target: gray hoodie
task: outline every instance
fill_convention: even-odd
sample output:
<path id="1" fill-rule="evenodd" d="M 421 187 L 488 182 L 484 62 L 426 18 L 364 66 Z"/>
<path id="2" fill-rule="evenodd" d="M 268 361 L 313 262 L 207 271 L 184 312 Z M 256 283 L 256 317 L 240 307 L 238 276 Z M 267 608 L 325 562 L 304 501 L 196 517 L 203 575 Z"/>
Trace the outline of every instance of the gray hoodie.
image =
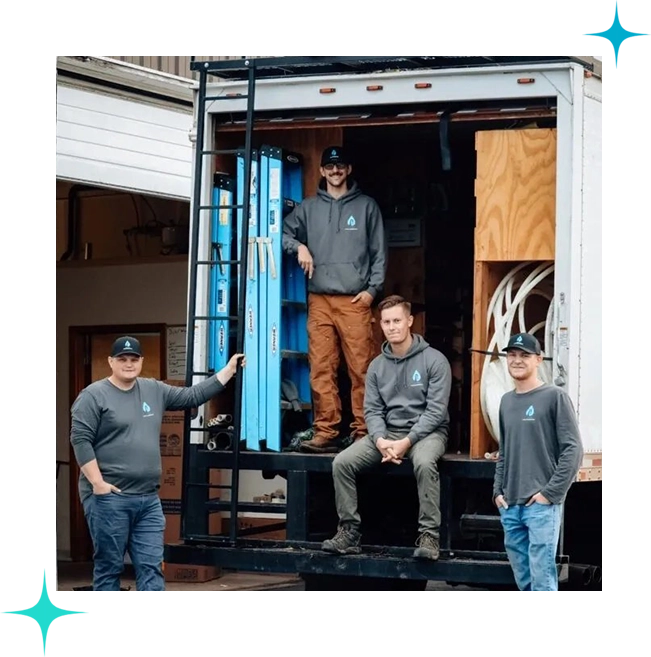
<path id="1" fill-rule="evenodd" d="M 314 260 L 314 273 L 308 284 L 308 291 L 316 294 L 353 295 L 367 290 L 374 298 L 382 288 L 386 272 L 387 248 L 382 217 L 379 207 L 373 199 L 361 193 L 356 182 L 352 182 L 349 190 L 339 199 L 334 198 L 326 191 L 323 180 L 315 196 L 307 198 L 285 218 L 283 228 L 283 250 L 289 254 L 296 254 L 301 244 L 307 246 Z"/>
<path id="2" fill-rule="evenodd" d="M 441 352 L 433 348 L 418 334 L 412 334 L 413 342 L 406 355 L 398 357 L 394 355 L 388 342 L 383 343 L 382 353 L 371 362 L 367 372 L 364 411 L 368 431 L 374 442 L 381 437 L 387 437 L 387 431 L 405 432 L 413 444 L 435 431 L 447 437 L 449 424 L 448 406 L 451 389 L 451 369 L 448 361 Z"/>

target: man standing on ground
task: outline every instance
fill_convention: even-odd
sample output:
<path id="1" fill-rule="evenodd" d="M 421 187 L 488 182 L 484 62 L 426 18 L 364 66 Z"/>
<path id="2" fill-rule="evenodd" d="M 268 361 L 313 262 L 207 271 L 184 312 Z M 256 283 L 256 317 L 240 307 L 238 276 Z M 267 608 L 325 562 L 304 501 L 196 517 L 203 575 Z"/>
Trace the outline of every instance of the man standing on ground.
<path id="1" fill-rule="evenodd" d="M 398 295 L 392 295 L 380 302 L 381 325 L 386 341 L 379 356 L 374 359 L 368 370 L 366 383 L 365 414 L 369 434 L 336 456 L 333 463 L 333 476 L 339 525 L 337 535 L 323 543 L 322 550 L 344 554 L 361 552 L 361 519 L 358 511 L 356 477 L 361 472 L 386 462 L 399 467 L 403 458 L 409 458 L 413 464 L 419 499 L 419 536 L 413 557 L 435 560 L 439 559 L 439 530 L 441 521 L 439 476 L 437 463 L 446 450 L 449 422 L 448 406 L 451 389 L 451 368 L 444 354 L 431 347 L 421 336 L 410 332 L 413 321 L 410 303 Z"/>
<path id="2" fill-rule="evenodd" d="M 515 389 L 503 395 L 499 411 L 500 447 L 494 480 L 493 497 L 500 514 L 505 540 L 505 547 L 519 590 L 558 590 L 556 555 L 562 516 L 562 505 L 582 462 L 583 450 L 574 408 L 568 394 L 558 387 L 547 385 L 538 379 L 538 369 L 543 359 L 539 342 L 532 334 L 520 333 L 512 336 L 505 349 L 509 372 L 515 383 Z"/>
<path id="3" fill-rule="evenodd" d="M 308 277 L 308 326 L 310 374 L 313 401 L 314 423 L 307 440 L 301 443 L 301 450 L 311 452 L 336 452 L 342 414 L 337 378 L 341 347 L 351 382 L 351 403 L 353 418 L 350 436 L 354 441 L 366 435 L 364 416 L 364 387 L 367 368 L 374 355 L 371 304 L 383 285 L 386 272 L 387 248 L 381 212 L 376 202 L 361 192 L 357 184 L 350 177 L 352 170 L 350 159 L 341 147 L 335 146 L 323 150 L 320 171 L 322 179 L 316 196 L 305 199 L 284 221 L 283 246 L 286 253 L 296 255 L 300 265 Z"/>
<path id="4" fill-rule="evenodd" d="M 244 361 L 242 354 L 235 354 L 220 372 L 191 387 L 175 387 L 154 379 L 139 378 L 144 363 L 139 340 L 130 336 L 124 336 L 114 341 L 108 361 L 112 375 L 91 384 L 79 393 L 71 409 L 71 441 L 80 470 L 79 492 L 94 548 L 93 590 L 120 590 L 120 576 L 123 570 L 125 553 L 128 551 L 135 570 L 137 590 L 159 591 L 165 589 L 162 569 L 165 519 L 158 494 L 161 472 L 160 435 L 163 413 L 168 410 L 182 410 L 200 406 L 220 392 L 236 372 L 238 360 Z"/>

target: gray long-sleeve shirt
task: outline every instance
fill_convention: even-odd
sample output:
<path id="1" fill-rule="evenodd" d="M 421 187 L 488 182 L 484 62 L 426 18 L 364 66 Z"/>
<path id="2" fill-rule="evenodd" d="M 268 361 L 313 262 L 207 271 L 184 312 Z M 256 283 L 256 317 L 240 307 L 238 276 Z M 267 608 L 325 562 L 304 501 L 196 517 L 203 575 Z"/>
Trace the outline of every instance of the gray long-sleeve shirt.
<path id="1" fill-rule="evenodd" d="M 324 188 L 319 188 L 316 196 L 307 198 L 283 220 L 283 248 L 286 253 L 295 254 L 301 244 L 306 245 L 313 257 L 314 269 L 312 278 L 308 280 L 308 291 L 316 294 L 351 295 L 367 290 L 374 298 L 383 287 L 386 272 L 387 258 L 387 245 L 382 216 L 378 205 L 372 198 L 361 193 L 355 181 L 341 198 L 335 199 Z"/>
<path id="2" fill-rule="evenodd" d="M 447 437 L 449 424 L 448 407 L 451 389 L 451 370 L 449 362 L 441 352 L 433 348 L 418 334 L 412 334 L 413 341 L 408 353 L 400 357 L 394 355 L 389 344 L 385 342 L 382 347 L 382 353 L 371 362 L 367 372 L 365 392 L 364 413 L 368 431 L 374 441 L 381 437 L 387 437 L 387 430 L 408 435 L 412 445 L 435 431 Z"/>
<path id="3" fill-rule="evenodd" d="M 163 413 L 168 410 L 181 410 L 200 406 L 225 388 L 214 375 L 191 387 L 171 386 L 155 379 L 139 378 L 130 390 L 121 390 L 106 378 L 88 385 L 78 396 L 71 409 L 71 429 L 70 438 L 77 461 L 80 467 L 96 459 L 104 480 L 127 494 L 147 494 L 156 492 L 159 488 L 161 472 L 160 437 Z M 84 475 L 80 472 L 79 490 L 82 503 L 92 492 L 92 486 Z"/>
<path id="4" fill-rule="evenodd" d="M 553 504 L 559 504 L 563 502 L 572 483 L 576 477 L 583 459 L 583 449 L 575 413 L 571 400 L 565 391 L 555 386 L 544 385 L 525 393 L 509 392 L 503 395 L 499 411 L 500 445 L 494 480 L 493 496 L 503 495 L 508 505 L 525 504 L 533 494 L 540 492 Z"/>

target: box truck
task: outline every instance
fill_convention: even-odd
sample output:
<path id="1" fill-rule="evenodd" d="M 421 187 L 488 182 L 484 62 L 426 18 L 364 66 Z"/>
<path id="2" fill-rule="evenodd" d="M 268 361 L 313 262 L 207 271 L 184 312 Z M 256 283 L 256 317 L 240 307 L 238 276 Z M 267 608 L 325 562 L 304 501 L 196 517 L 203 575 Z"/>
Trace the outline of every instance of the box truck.
<path id="1" fill-rule="evenodd" d="M 501 396 L 511 386 L 499 352 L 509 331 L 528 330 L 539 336 L 545 356 L 541 378 L 568 391 L 577 412 L 585 456 L 565 503 L 557 560 L 561 585 L 572 588 L 601 587 L 601 63 L 586 57 L 404 57 L 279 57 L 194 61 L 194 158 L 189 267 L 186 385 L 201 380 L 219 368 L 219 357 L 244 350 L 248 363 L 230 390 L 185 419 L 180 543 L 165 545 L 166 562 L 213 565 L 234 570 L 301 574 L 308 589 L 420 589 L 431 580 L 493 588 L 514 587 L 498 516 L 492 501 L 492 480 L 500 441 L 495 418 Z M 362 554 L 339 556 L 322 552 L 321 542 L 335 533 L 337 525 L 331 473 L 333 454 L 306 454 L 292 447 L 292 432 L 310 425 L 311 401 L 302 384 L 294 398 L 282 394 L 281 383 L 306 364 L 304 280 L 296 297 L 270 290 L 293 265 L 280 250 L 283 212 L 297 202 L 270 171 L 273 165 L 300 166 L 299 200 L 316 192 L 322 149 L 342 144 L 353 157 L 353 178 L 381 207 L 389 247 L 387 273 L 382 296 L 398 293 L 412 302 L 415 330 L 449 359 L 453 377 L 448 448 L 439 465 L 442 515 L 440 560 L 427 563 L 412 558 L 418 506 L 412 466 L 382 467 L 358 479 L 363 536 Z M 271 499 L 241 499 L 240 474 L 254 470 L 267 480 L 280 476 L 286 488 Z M 346 368 L 341 366 L 339 381 L 345 406 L 347 392 Z M 222 514 L 221 533 L 212 531 L 210 518 Z M 261 320 L 280 303 L 279 320 Z M 242 523 L 242 516 L 258 516 L 258 522 Z M 300 313 L 291 320 L 288 307 Z"/>

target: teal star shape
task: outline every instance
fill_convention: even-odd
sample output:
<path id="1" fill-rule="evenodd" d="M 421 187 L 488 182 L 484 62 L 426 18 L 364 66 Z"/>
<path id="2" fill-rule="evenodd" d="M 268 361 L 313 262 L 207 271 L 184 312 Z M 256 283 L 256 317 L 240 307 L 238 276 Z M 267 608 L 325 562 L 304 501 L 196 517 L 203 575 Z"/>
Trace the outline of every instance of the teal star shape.
<path id="1" fill-rule="evenodd" d="M 631 48 L 634 39 L 651 39 L 651 32 L 633 32 L 631 23 L 624 23 L 624 0 L 608 0 L 608 24 L 601 24 L 599 32 L 576 32 L 576 38 L 581 40 L 596 39 L 608 41 L 608 70 L 615 72 L 624 70 L 624 48 Z"/>
<path id="2" fill-rule="evenodd" d="M 32 624 L 32 632 L 41 632 L 41 648 L 40 657 L 47 657 L 48 651 L 48 636 L 50 632 L 56 632 L 56 624 L 62 624 L 67 616 L 96 616 L 95 609 L 65 609 L 62 600 L 57 600 L 56 594 L 48 592 L 47 585 L 47 568 L 41 568 L 41 590 L 34 592 L 31 600 L 25 600 L 25 606 L 21 609 L 0 609 L 0 616 L 23 616 L 25 624 Z"/>

